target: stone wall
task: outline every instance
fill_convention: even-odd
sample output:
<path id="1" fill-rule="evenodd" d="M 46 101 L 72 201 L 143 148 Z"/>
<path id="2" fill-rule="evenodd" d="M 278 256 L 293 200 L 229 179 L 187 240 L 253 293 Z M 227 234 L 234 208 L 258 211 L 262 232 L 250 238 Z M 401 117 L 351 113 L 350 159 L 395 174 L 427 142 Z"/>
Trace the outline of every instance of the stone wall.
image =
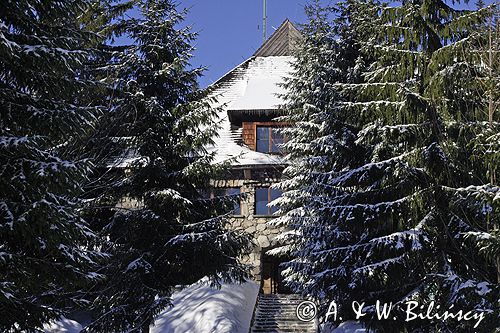
<path id="1" fill-rule="evenodd" d="M 257 282 L 261 282 L 261 264 L 262 254 L 269 249 L 276 245 L 274 239 L 281 231 L 280 229 L 266 224 L 273 219 L 273 216 L 264 216 L 255 214 L 255 194 L 256 188 L 263 187 L 267 187 L 279 181 L 279 179 L 273 178 L 266 178 L 258 180 L 247 179 L 233 180 L 219 180 L 214 182 L 214 187 L 227 188 L 240 188 L 242 195 L 244 192 L 241 202 L 241 215 L 232 217 L 230 226 L 236 230 L 243 230 L 252 236 L 254 244 L 254 248 L 251 254 L 242 260 L 253 265 L 252 275 Z"/>

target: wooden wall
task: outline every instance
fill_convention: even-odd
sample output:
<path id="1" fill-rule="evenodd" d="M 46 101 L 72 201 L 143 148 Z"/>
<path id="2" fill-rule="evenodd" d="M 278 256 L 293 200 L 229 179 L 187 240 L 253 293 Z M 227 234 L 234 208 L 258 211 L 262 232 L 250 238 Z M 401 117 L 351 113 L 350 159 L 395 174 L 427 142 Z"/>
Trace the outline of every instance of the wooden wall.
<path id="1" fill-rule="evenodd" d="M 256 151 L 256 137 L 255 139 L 256 133 L 256 126 L 254 122 L 243 122 L 242 125 L 242 134 L 244 143 L 252 150 Z"/>

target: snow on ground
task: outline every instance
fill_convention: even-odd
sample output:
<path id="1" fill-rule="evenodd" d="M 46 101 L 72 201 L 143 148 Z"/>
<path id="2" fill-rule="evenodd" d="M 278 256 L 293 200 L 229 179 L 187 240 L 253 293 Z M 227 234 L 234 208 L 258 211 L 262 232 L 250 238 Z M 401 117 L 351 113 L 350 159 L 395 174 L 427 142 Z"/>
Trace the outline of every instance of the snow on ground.
<path id="1" fill-rule="evenodd" d="M 202 281 L 173 294 L 172 298 L 174 306 L 163 311 L 151 328 L 151 333 L 248 333 L 255 303 L 260 287 L 254 282 L 247 282 L 243 284 L 225 284 L 219 289 L 211 288 Z M 76 321 L 64 318 L 58 322 L 45 326 L 45 333 L 79 333 L 82 329 L 82 325 Z M 370 333 L 361 323 L 351 321 L 341 323 L 337 328 L 329 325 L 321 330 L 322 333 Z"/>
<path id="2" fill-rule="evenodd" d="M 367 333 L 371 332 L 367 329 L 360 323 L 353 321 L 348 321 L 340 324 L 338 327 L 334 328 L 330 326 L 328 326 L 324 327 L 321 331 L 323 333 Z"/>
<path id="3" fill-rule="evenodd" d="M 249 281 L 243 284 L 226 284 L 219 289 L 211 288 L 204 283 L 195 284 L 173 294 L 172 298 L 174 307 L 169 308 L 162 312 L 151 329 L 151 333 L 248 333 L 252 315 L 259 289 L 258 284 Z M 75 321 L 64 318 L 59 321 L 45 326 L 44 333 L 78 333 L 83 329 L 81 324 Z"/>
<path id="4" fill-rule="evenodd" d="M 73 320 L 68 319 L 66 318 L 62 318 L 62 319 L 56 322 L 44 326 L 44 332 L 47 333 L 76 333 L 80 332 L 83 328 L 81 324 Z"/>
<path id="5" fill-rule="evenodd" d="M 214 289 L 202 284 L 193 285 L 173 295 L 173 301 L 174 307 L 168 309 L 163 312 L 155 322 L 155 326 L 151 328 L 151 333 L 184 333 L 188 332 L 197 333 L 248 333 L 252 315 L 258 292 L 259 286 L 254 282 L 247 282 L 241 285 L 235 284 L 231 284 L 223 285 L 220 290 Z"/>

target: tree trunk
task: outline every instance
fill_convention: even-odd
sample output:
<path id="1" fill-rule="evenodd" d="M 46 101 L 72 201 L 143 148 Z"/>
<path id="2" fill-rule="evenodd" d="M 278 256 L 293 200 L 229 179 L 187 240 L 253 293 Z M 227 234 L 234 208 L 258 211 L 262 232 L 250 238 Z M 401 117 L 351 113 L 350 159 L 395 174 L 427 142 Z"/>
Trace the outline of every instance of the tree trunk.
<path id="1" fill-rule="evenodd" d="M 147 324 L 143 324 L 141 329 L 141 333 L 149 333 L 150 331 L 150 326 L 149 322 L 151 321 L 147 320 L 146 323 Z"/>

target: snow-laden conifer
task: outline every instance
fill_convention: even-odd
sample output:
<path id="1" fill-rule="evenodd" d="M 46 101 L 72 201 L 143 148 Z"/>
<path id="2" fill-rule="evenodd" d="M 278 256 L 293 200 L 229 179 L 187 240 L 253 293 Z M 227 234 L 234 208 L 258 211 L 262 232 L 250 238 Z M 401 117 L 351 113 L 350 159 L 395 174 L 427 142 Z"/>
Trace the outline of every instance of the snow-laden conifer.
<path id="1" fill-rule="evenodd" d="M 351 299 L 374 304 L 377 299 L 403 308 L 406 300 L 416 300 L 423 306 L 435 300 L 442 307 L 452 307 L 483 312 L 487 318 L 481 325 L 486 331 L 495 326 L 495 310 L 498 290 L 495 258 L 486 258 L 480 245 L 469 241 L 475 235 L 484 240 L 491 238 L 499 219 L 497 196 L 499 192 L 491 156 L 498 156 L 498 148 L 483 151 L 474 143 L 478 137 L 487 137 L 490 146 L 498 132 L 498 113 L 489 122 L 483 101 L 488 91 L 477 84 L 478 78 L 486 75 L 476 43 L 483 38 L 482 26 L 491 14 L 491 6 L 477 11 L 457 10 L 443 1 L 407 2 L 394 6 L 352 1 L 342 6 L 342 13 L 349 18 L 344 23 L 354 33 L 355 45 L 360 47 L 360 57 L 339 57 L 344 61 L 356 61 L 351 70 L 343 71 L 345 77 L 327 76 L 325 80 L 321 73 L 340 67 L 338 61 L 320 61 L 351 37 L 339 33 L 335 43 L 319 43 L 328 50 L 320 53 L 308 37 L 298 55 L 295 76 L 288 82 L 289 118 L 298 122 L 289 132 L 290 140 L 285 146 L 294 165 L 286 169 L 291 178 L 279 185 L 288 192 L 276 204 L 280 205 L 283 215 L 275 221 L 291 228 L 281 236 L 285 246 L 273 252 L 290 254 L 293 259 L 286 264 L 285 277 L 295 290 L 325 301 L 340 300 L 349 307 Z M 402 315 L 398 321 L 372 323 L 376 325 L 412 329 L 432 326 L 434 330 L 467 331 L 472 323 L 438 320 L 405 322 Z"/>
<path id="2" fill-rule="evenodd" d="M 78 139 L 85 136 L 92 127 L 98 114 L 98 108 L 91 103 L 83 103 L 83 96 L 91 96 L 95 83 L 81 76 L 83 67 L 94 54 L 89 48 L 95 41 L 95 36 L 83 30 L 78 18 L 89 5 L 89 1 L 56 1 L 30 0 L 2 2 L 0 12 L 0 245 L 0 331 L 34 331 L 42 328 L 43 324 L 58 317 L 82 302 L 82 294 L 86 286 L 102 277 L 91 270 L 100 254 L 89 249 L 89 245 L 97 239 L 79 213 L 81 189 L 91 164 L 78 155 Z"/>
<path id="3" fill-rule="evenodd" d="M 217 109 L 211 108 L 212 102 L 207 91 L 199 90 L 197 81 L 203 70 L 192 68 L 189 63 L 193 49 L 191 45 L 196 35 L 187 27 L 180 27 L 185 13 L 178 11 L 174 2 L 169 0 L 120 2 L 117 7 L 107 7 L 111 11 L 134 7 L 137 14 L 133 17 L 127 14 L 112 21 L 115 26 L 114 33 L 130 42 L 108 45 L 113 53 L 104 69 L 110 73 L 105 80 L 111 88 L 109 98 L 111 107 L 107 132 L 115 146 L 112 151 L 121 153 L 107 165 L 111 168 L 106 173 L 118 173 L 110 187 L 93 200 L 96 210 L 93 226 L 109 241 L 110 261 L 103 271 L 107 277 L 106 283 L 96 286 L 93 304 L 95 318 L 87 330 L 92 332 L 147 331 L 157 315 L 171 304 L 171 296 L 176 288 L 192 284 L 206 276 L 214 285 L 231 280 L 240 281 L 247 276 L 247 267 L 239 262 L 239 257 L 248 250 L 248 239 L 244 234 L 227 229 L 227 214 L 232 203 L 205 195 L 212 179 L 216 179 L 220 168 L 212 164 L 212 155 L 206 151 L 217 132 Z"/>

